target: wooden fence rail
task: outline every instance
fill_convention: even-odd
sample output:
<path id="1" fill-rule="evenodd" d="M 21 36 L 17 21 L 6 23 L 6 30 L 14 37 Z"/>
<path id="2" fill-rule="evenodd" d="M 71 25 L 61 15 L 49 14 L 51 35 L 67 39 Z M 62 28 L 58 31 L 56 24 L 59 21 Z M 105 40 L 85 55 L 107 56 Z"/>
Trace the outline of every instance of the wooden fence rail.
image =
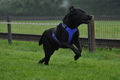
<path id="1" fill-rule="evenodd" d="M 120 40 L 112 39 L 95 39 L 96 45 L 96 47 L 111 48 L 119 48 L 120 50 Z M 25 34 L 18 34 L 12 33 L 12 39 L 14 40 L 27 41 L 31 41 L 38 42 L 41 37 L 41 35 Z M 88 47 L 88 38 L 84 38 L 82 37 L 80 38 L 79 38 L 82 46 L 84 47 Z M 8 33 L 0 33 L 0 39 L 8 39 Z"/>

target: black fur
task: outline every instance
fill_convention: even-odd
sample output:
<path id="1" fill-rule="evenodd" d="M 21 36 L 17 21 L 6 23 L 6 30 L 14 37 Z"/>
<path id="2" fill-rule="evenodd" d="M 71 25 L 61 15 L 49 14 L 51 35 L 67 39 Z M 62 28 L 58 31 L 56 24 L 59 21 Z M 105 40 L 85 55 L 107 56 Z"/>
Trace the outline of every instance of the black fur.
<path id="1" fill-rule="evenodd" d="M 68 12 L 68 14 L 64 17 L 62 21 L 57 27 L 46 30 L 44 32 L 41 37 L 39 41 L 39 45 L 42 45 L 43 43 L 43 48 L 45 53 L 45 57 L 41 60 L 38 62 L 41 63 L 46 62 L 43 64 L 48 65 L 49 63 L 49 61 L 51 56 L 54 52 L 54 51 L 59 49 L 60 48 L 70 48 L 75 53 L 74 60 L 77 60 L 81 55 L 81 51 L 82 51 L 79 40 L 79 32 L 77 28 L 79 25 L 89 23 L 89 19 L 90 21 L 92 17 L 89 15 L 85 13 L 86 12 L 80 9 L 75 9 L 74 6 L 72 6 L 69 8 L 70 12 Z M 77 29 L 77 30 L 73 35 L 72 39 L 69 44 L 67 41 L 68 39 L 68 34 L 66 30 L 65 30 L 67 27 L 71 29 L 71 30 L 73 29 Z M 59 41 L 59 42 L 54 39 L 52 35 L 54 33 L 56 37 Z M 65 28 L 61 25 L 65 24 L 66 25 Z M 74 44 L 77 48 L 77 49 L 72 45 Z"/>

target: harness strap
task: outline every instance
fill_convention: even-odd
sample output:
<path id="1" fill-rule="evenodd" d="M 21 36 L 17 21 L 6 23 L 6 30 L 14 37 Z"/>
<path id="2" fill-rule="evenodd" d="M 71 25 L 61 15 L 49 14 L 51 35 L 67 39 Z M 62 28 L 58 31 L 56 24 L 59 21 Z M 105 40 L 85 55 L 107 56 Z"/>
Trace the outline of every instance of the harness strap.
<path id="1" fill-rule="evenodd" d="M 65 28 L 66 28 L 66 23 L 65 25 L 62 21 L 62 27 Z"/>
<path id="2" fill-rule="evenodd" d="M 61 43 L 56 37 L 54 33 L 52 33 L 52 36 L 55 41 L 57 41 L 57 42 L 60 46 Z"/>
<path id="3" fill-rule="evenodd" d="M 72 39 L 74 34 L 77 30 L 75 27 L 75 29 L 71 29 L 67 27 L 66 30 L 67 31 L 69 35 L 68 36 L 68 43 L 70 43 Z"/>
<path id="4" fill-rule="evenodd" d="M 68 27 L 66 27 L 66 23 L 65 25 L 63 22 L 61 23 L 63 28 L 65 28 L 65 29 L 68 33 L 68 38 L 67 42 L 69 45 L 71 41 L 74 34 L 78 29 L 77 28 L 73 29 L 71 29 Z M 62 44 L 61 43 L 57 38 L 53 32 L 52 35 L 52 36 L 54 40 L 58 42 L 58 44 Z"/>

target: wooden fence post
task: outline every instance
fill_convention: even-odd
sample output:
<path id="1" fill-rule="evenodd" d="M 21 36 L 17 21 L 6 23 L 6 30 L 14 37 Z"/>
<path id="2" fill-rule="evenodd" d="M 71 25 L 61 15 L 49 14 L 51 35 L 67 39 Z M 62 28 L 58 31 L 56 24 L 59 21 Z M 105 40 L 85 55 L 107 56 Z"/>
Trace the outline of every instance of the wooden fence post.
<path id="1" fill-rule="evenodd" d="M 11 46 L 12 44 L 12 39 L 11 28 L 11 24 L 8 22 L 11 22 L 9 16 L 7 18 L 8 25 L 7 23 L 8 33 L 8 42 Z"/>
<path id="2" fill-rule="evenodd" d="M 92 19 L 88 25 L 88 42 L 89 46 L 88 44 L 89 50 L 89 52 L 95 52 L 95 37 L 94 24 L 94 16 L 92 14 Z"/>

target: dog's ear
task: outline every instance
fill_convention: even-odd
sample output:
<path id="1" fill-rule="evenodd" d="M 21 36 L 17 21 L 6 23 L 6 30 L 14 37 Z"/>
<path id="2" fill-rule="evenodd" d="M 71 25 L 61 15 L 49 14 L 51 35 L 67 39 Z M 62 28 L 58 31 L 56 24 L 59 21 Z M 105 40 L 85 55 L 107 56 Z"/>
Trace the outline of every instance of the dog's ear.
<path id="1" fill-rule="evenodd" d="M 70 6 L 72 7 L 69 7 L 70 12 L 73 12 L 75 10 L 74 6 Z"/>

